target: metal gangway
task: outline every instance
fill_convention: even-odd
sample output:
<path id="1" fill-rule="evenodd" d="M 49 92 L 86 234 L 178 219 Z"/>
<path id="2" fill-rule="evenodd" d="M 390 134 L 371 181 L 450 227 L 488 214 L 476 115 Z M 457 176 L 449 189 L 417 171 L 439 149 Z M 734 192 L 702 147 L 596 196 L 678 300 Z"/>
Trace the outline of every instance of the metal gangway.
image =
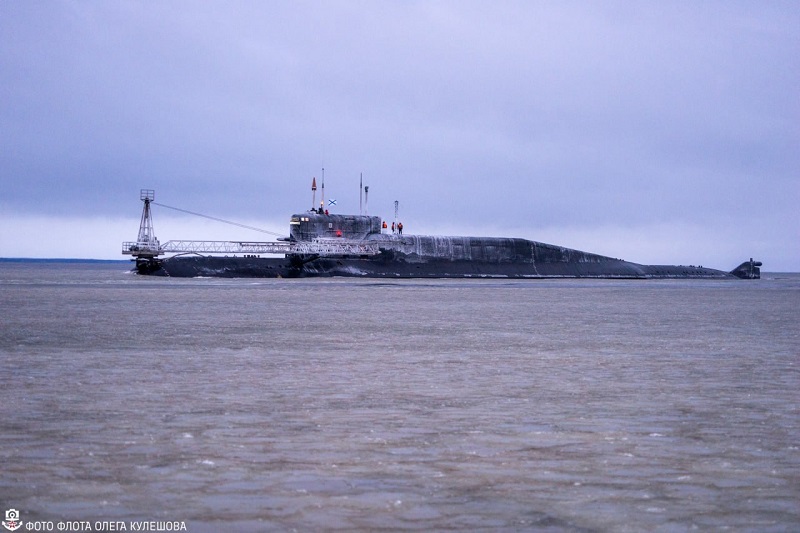
<path id="1" fill-rule="evenodd" d="M 319 239 L 321 240 L 297 242 L 260 242 L 226 241 L 171 240 L 161 244 L 157 242 L 122 242 L 122 254 L 137 257 L 150 258 L 169 253 L 224 254 L 270 254 L 336 256 L 343 255 L 375 255 L 380 253 L 377 243 L 369 243 L 361 241 Z"/>
<path id="2" fill-rule="evenodd" d="M 280 235 L 271 232 L 197 213 L 156 203 L 154 191 L 150 189 L 141 189 L 140 198 L 144 204 L 137 241 L 127 241 L 122 243 L 122 254 L 143 259 L 152 259 L 168 253 L 183 254 L 189 253 L 202 254 L 270 254 L 331 256 L 354 255 L 365 256 L 380 254 L 378 243 L 343 239 L 317 239 L 310 241 L 216 241 L 194 240 L 171 240 L 161 244 L 154 234 L 151 210 L 151 203 L 186 213 L 274 235 Z"/>

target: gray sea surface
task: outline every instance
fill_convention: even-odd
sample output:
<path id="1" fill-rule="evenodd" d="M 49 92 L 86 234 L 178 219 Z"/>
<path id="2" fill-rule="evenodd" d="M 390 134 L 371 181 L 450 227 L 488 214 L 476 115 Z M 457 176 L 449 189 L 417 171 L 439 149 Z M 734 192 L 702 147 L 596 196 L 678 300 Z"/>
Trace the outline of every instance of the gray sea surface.
<path id="1" fill-rule="evenodd" d="M 126 264 L 0 263 L 0 512 L 17 508 L 23 521 L 182 521 L 189 531 L 719 531 L 800 531 L 800 274 L 767 274 L 759 281 L 657 280 L 400 280 L 392 282 L 360 279 L 248 280 L 150 278 L 130 274 Z"/>

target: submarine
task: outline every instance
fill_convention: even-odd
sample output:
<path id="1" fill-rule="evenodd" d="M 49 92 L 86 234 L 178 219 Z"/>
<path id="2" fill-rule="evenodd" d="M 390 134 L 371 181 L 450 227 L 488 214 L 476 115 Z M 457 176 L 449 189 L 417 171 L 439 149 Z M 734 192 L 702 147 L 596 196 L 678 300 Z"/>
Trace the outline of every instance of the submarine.
<path id="1" fill-rule="evenodd" d="M 153 190 L 141 190 L 144 209 L 137 242 L 123 242 L 123 254 L 134 256 L 136 272 L 143 275 L 178 277 L 267 278 L 355 277 L 372 278 L 506 278 L 529 279 L 564 278 L 654 279 L 759 279 L 762 263 L 751 258 L 729 272 L 700 266 L 668 265 L 645 265 L 597 254 L 521 238 L 411 235 L 402 234 L 402 225 L 394 226 L 390 233 L 386 223 L 379 216 L 332 214 L 320 207 L 292 215 L 289 222 L 289 235 L 276 242 L 212 241 L 171 241 L 161 244 L 153 234 L 150 204 L 155 203 Z M 317 190 L 315 179 L 311 190 Z"/>

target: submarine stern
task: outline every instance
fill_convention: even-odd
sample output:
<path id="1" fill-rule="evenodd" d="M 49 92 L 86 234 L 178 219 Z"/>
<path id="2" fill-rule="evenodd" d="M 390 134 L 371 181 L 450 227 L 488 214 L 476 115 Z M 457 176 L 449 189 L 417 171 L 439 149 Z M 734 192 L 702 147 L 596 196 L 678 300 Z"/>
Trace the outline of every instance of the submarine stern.
<path id="1" fill-rule="evenodd" d="M 750 260 L 744 262 L 729 273 L 741 279 L 760 279 L 761 275 L 760 272 L 760 268 L 762 265 L 762 261 L 755 261 L 751 257 Z"/>

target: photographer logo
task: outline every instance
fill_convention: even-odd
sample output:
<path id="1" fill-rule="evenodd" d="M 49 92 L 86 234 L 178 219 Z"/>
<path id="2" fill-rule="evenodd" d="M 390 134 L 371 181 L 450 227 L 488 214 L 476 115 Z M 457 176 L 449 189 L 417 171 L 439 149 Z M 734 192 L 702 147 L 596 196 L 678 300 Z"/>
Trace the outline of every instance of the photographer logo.
<path id="1" fill-rule="evenodd" d="M 23 522 L 19 518 L 19 512 L 15 509 L 9 509 L 5 511 L 5 521 L 2 522 L 2 525 L 8 530 L 13 532 L 20 528 Z"/>

